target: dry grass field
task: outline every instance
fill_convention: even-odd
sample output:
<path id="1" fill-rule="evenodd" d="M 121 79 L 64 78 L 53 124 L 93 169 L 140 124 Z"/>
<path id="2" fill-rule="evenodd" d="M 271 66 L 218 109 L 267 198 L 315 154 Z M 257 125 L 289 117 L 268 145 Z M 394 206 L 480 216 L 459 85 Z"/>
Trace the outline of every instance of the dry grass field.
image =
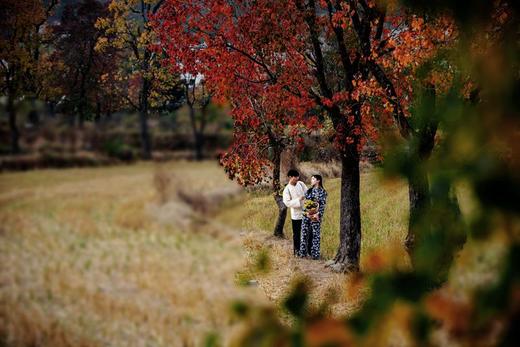
<path id="1" fill-rule="evenodd" d="M 160 205 L 156 189 L 163 188 L 157 182 L 157 168 L 150 163 L 133 166 L 87 169 L 49 170 L 2 174 L 0 178 L 0 346 L 184 346 L 201 345 L 206 334 L 217 332 L 225 337 L 231 322 L 228 306 L 231 299 L 243 296 L 256 297 L 255 288 L 246 290 L 235 285 L 235 274 L 243 265 L 242 243 L 229 232 L 222 234 L 204 225 L 186 226 L 186 205 Z M 176 175 L 168 185 L 187 187 L 193 190 L 206 192 L 236 189 L 215 163 L 196 164 L 180 162 L 161 168 Z"/>
<path id="2" fill-rule="evenodd" d="M 328 200 L 322 227 L 321 252 L 323 260 L 317 261 L 293 258 L 292 253 L 292 231 L 289 217 L 286 221 L 285 230 L 286 240 L 279 240 L 270 236 L 277 212 L 273 205 L 273 197 L 268 193 L 251 193 L 240 207 L 223 211 L 218 215 L 218 219 L 248 232 L 244 238 L 244 249 L 249 253 L 248 264 L 238 275 L 240 281 L 246 283 L 252 280 L 258 281 L 259 286 L 270 300 L 279 303 L 289 289 L 295 277 L 304 276 L 310 280 L 313 289 L 311 297 L 312 304 L 319 306 L 326 302 L 332 314 L 337 316 L 350 314 L 358 307 L 366 293 L 365 288 L 348 277 L 324 269 L 325 261 L 334 257 L 338 244 L 340 179 L 325 180 L 325 187 L 328 192 Z M 408 193 L 405 181 L 384 181 L 377 170 L 370 170 L 361 175 L 362 243 L 361 266 L 363 271 L 372 271 L 382 267 L 395 268 L 409 268 L 409 261 L 402 245 L 407 229 Z M 269 259 L 268 269 L 259 272 L 257 263 L 263 255 Z"/>
<path id="3" fill-rule="evenodd" d="M 201 346 L 208 335 L 217 334 L 223 346 L 238 330 L 229 305 L 235 299 L 269 305 L 280 302 L 296 276 L 306 276 L 312 283 L 312 305 L 326 301 L 333 315 L 348 315 L 359 306 L 366 292 L 365 286 L 347 277 L 324 270 L 323 261 L 293 259 L 289 219 L 286 225 L 286 240 L 278 240 L 270 236 L 276 213 L 272 196 L 264 192 L 245 193 L 225 176 L 222 169 L 214 163 L 175 162 L 166 164 L 141 163 L 136 165 L 101 168 L 32 171 L 21 173 L 4 173 L 0 175 L 0 346 Z M 407 189 L 403 181 L 381 182 L 377 169 L 362 174 L 362 221 L 363 233 L 361 265 L 365 273 L 385 267 L 409 267 L 401 245 L 406 231 Z M 483 251 L 477 244 L 471 243 L 460 257 L 461 268 L 453 273 L 459 280 L 452 282 L 463 287 L 474 287 L 489 279 L 500 258 L 500 243 Z M 339 179 L 325 181 L 329 196 L 322 232 L 322 253 L 325 260 L 333 257 L 337 246 L 339 213 Z"/>

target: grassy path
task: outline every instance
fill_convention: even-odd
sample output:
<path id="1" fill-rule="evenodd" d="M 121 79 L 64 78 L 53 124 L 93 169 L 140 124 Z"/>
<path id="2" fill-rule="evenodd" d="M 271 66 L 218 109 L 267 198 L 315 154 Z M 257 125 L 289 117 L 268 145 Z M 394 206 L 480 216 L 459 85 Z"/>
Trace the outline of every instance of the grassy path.
<path id="1" fill-rule="evenodd" d="M 245 201 L 235 208 L 220 213 L 218 219 L 246 232 L 244 247 L 248 253 L 248 265 L 239 274 L 240 280 L 245 283 L 254 280 L 270 300 L 279 303 L 290 288 L 295 277 L 305 276 L 312 287 L 311 303 L 317 306 L 327 302 L 332 314 L 340 316 L 351 313 L 357 308 L 367 289 L 352 278 L 333 273 L 324 267 L 325 261 L 334 257 L 338 245 L 339 205 L 339 178 L 325 181 L 325 187 L 328 192 L 328 200 L 322 230 L 322 239 L 321 250 L 324 260 L 318 261 L 293 258 L 292 253 L 292 233 L 289 217 L 286 222 L 285 228 L 286 240 L 274 239 L 271 234 L 276 215 L 272 196 L 264 193 L 252 193 Z M 362 174 L 361 180 L 362 240 L 361 270 L 370 271 L 380 267 L 388 267 L 409 268 L 408 259 L 402 246 L 407 226 L 407 186 L 401 181 L 382 181 L 377 170 Z M 259 270 L 257 264 L 262 257 L 270 259 L 267 271 Z"/>

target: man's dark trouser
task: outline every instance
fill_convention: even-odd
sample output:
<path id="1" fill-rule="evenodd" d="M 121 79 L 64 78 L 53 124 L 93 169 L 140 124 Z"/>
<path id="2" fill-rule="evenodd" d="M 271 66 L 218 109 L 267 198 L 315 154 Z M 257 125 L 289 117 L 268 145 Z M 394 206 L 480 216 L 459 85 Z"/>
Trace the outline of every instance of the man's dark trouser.
<path id="1" fill-rule="evenodd" d="M 299 255 L 301 231 L 302 221 L 303 220 L 296 220 L 292 219 L 293 240 L 293 251 L 294 255 Z"/>

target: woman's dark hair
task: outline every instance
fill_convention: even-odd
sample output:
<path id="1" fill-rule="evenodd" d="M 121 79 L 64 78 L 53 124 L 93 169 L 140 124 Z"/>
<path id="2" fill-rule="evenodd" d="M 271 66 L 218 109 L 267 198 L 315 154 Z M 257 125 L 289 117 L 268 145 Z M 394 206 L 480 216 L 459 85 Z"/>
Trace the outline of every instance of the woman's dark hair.
<path id="1" fill-rule="evenodd" d="M 311 176 L 314 177 L 317 181 L 318 179 L 321 188 L 325 189 L 323 183 L 323 179 L 321 175 L 317 174 Z"/>
<path id="2" fill-rule="evenodd" d="M 289 169 L 287 176 L 290 177 L 299 177 L 299 172 L 297 170 L 291 169 L 290 171 Z"/>

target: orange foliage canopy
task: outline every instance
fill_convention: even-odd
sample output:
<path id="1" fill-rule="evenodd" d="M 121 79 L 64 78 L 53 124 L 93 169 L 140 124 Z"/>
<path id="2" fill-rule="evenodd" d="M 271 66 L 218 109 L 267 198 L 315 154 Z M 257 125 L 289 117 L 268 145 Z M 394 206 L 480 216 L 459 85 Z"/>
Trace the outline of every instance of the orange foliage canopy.
<path id="1" fill-rule="evenodd" d="M 327 114 L 332 124 L 328 129 L 339 152 L 359 154 L 367 139 L 376 140 L 381 121 L 395 119 L 405 133 L 412 131 L 406 121 L 411 98 L 414 69 L 454 37 L 455 28 L 445 17 L 428 23 L 424 18 L 408 14 L 396 5 L 388 2 L 383 6 L 376 6 L 376 1 L 306 1 L 292 0 L 270 1 L 235 1 L 219 0 L 205 1 L 167 0 L 153 21 L 160 40 L 158 47 L 166 51 L 170 68 L 177 73 L 202 75 L 218 101 L 228 100 L 231 105 L 235 128 L 233 147 L 221 159 L 231 176 L 246 185 L 259 182 L 265 174 L 265 167 L 269 165 L 268 148 L 284 147 L 291 142 L 298 142 L 301 136 L 325 125 L 323 114 Z"/>

